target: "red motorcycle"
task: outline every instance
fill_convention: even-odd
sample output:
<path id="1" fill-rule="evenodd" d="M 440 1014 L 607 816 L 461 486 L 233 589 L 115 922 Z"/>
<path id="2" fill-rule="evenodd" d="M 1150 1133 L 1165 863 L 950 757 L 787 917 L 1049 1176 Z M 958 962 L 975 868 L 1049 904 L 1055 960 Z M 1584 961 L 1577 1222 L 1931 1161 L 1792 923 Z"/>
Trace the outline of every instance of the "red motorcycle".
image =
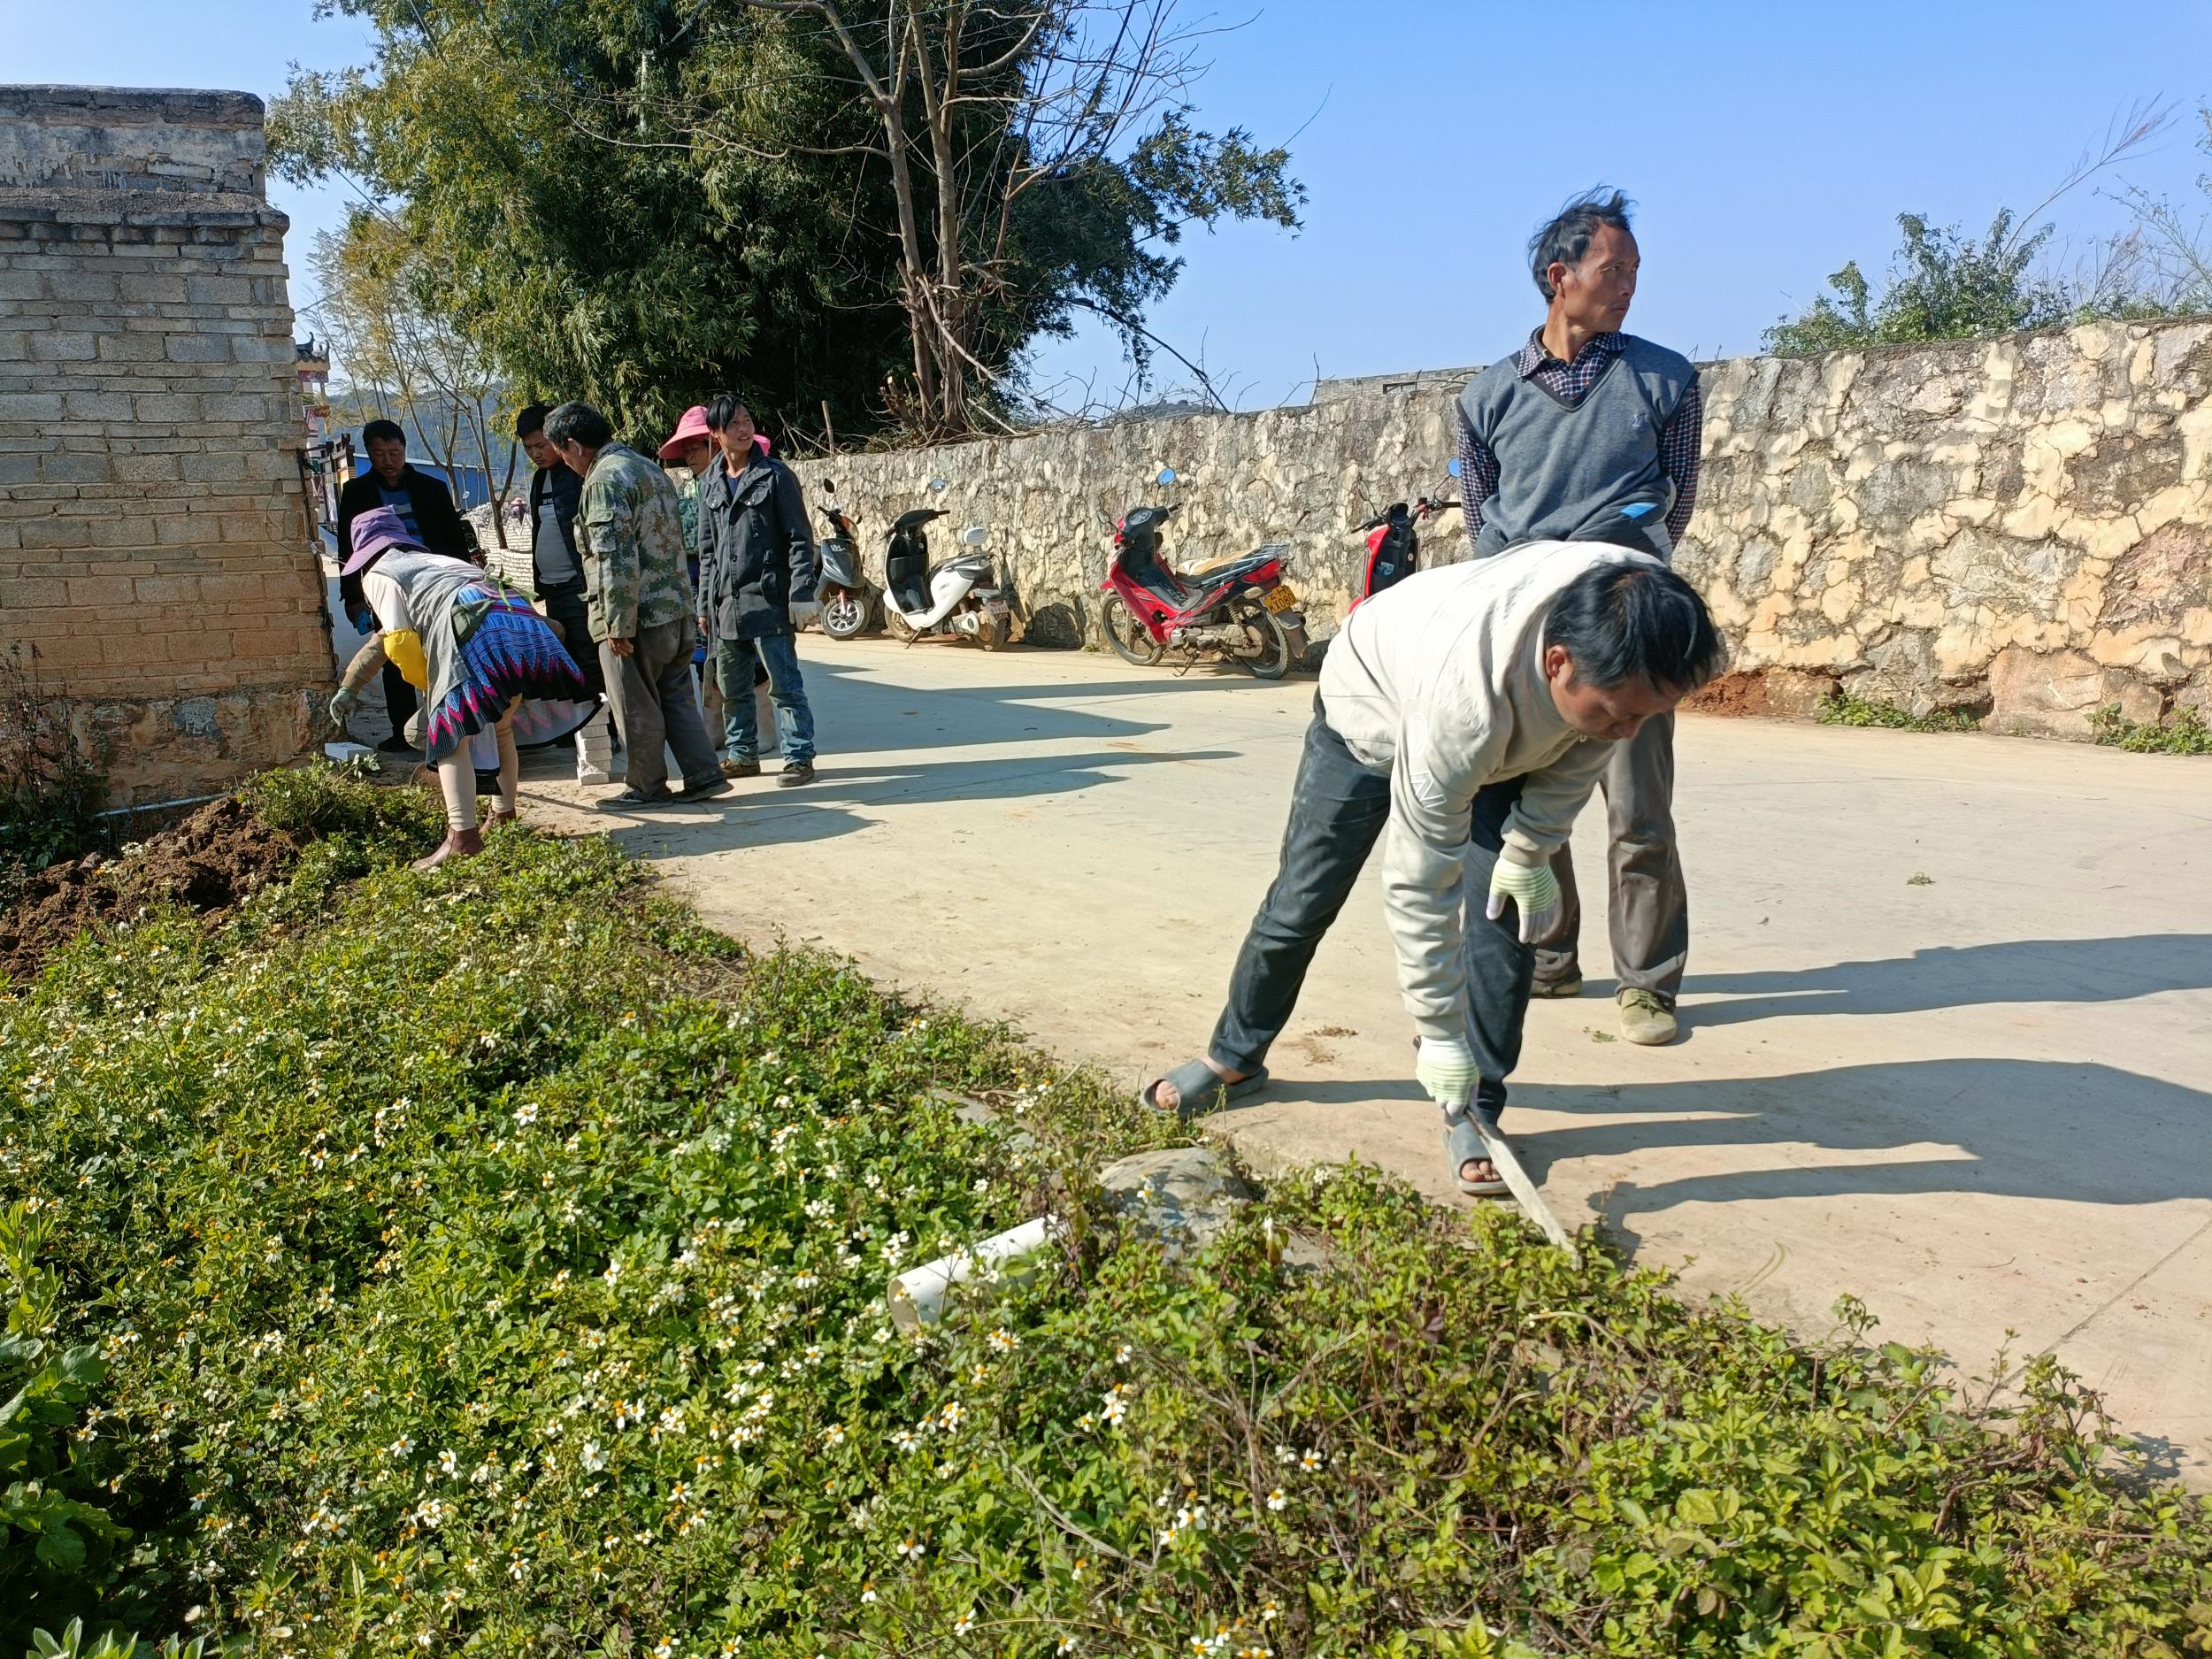
<path id="1" fill-rule="evenodd" d="M 1115 528 L 1116 556 L 1104 583 L 1102 624 L 1115 653 L 1136 666 L 1154 666 L 1171 650 L 1182 654 L 1184 669 L 1210 654 L 1263 680 L 1279 680 L 1306 650 L 1305 625 L 1294 591 L 1282 580 L 1288 543 L 1271 543 L 1247 555 L 1179 574 L 1160 556 L 1160 533 L 1173 506 L 1142 506 L 1131 510 Z M 1167 469 L 1156 481 L 1171 485 L 1176 474 Z"/>

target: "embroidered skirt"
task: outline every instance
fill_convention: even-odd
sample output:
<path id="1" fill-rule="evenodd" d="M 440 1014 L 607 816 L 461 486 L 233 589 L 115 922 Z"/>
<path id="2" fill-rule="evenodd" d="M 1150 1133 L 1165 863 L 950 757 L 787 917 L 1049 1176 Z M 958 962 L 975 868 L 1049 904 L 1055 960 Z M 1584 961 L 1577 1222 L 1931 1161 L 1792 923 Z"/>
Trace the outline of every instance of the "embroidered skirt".
<path id="1" fill-rule="evenodd" d="M 461 671 L 457 683 L 421 722 L 426 753 L 434 763 L 448 757 L 466 739 L 495 725 L 516 699 L 574 705 L 574 720 L 568 724 L 564 709 L 552 722 L 564 726 L 555 738 L 582 725 L 596 710 L 596 703 L 573 661 L 544 619 L 522 602 L 509 598 L 492 605 L 459 651 Z M 537 742 L 555 741 L 542 733 L 535 733 Z M 463 593 L 462 600 L 485 596 L 479 593 Z"/>

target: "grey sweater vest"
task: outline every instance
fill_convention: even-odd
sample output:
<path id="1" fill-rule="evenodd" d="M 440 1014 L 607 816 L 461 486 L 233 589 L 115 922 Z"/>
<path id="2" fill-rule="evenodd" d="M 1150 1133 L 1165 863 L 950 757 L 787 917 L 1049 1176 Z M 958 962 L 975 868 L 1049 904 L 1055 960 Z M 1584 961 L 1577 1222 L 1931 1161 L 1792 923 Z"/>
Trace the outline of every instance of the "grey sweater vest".
<path id="1" fill-rule="evenodd" d="M 1476 552 L 1486 556 L 1525 542 L 1546 540 L 1596 540 L 1665 554 L 1671 551 L 1663 523 L 1676 492 L 1660 466 L 1660 431 L 1697 376 L 1694 365 L 1678 354 L 1638 337 L 1626 335 L 1624 349 L 1610 361 L 1578 403 L 1570 406 L 1532 379 L 1525 380 L 1516 371 L 1517 354 L 1486 368 L 1468 385 L 1458 403 L 1471 431 L 1498 458 L 1501 474 L 1496 492 L 1484 502 Z"/>

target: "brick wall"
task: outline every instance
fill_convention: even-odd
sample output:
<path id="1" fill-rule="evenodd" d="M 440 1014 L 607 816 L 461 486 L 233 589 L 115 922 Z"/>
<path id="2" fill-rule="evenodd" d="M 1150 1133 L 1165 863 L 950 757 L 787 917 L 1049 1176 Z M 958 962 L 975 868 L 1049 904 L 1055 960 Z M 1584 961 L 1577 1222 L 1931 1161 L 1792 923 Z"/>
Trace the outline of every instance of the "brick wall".
<path id="1" fill-rule="evenodd" d="M 328 684 L 334 672 L 296 453 L 303 442 L 283 247 L 286 221 L 263 197 L 261 103 L 244 94 L 0 86 L 0 644 L 34 647 L 41 684 L 69 703 L 73 725 L 106 751 L 118 801 L 148 801 L 201 792 L 298 753 L 309 741 L 310 687 Z"/>

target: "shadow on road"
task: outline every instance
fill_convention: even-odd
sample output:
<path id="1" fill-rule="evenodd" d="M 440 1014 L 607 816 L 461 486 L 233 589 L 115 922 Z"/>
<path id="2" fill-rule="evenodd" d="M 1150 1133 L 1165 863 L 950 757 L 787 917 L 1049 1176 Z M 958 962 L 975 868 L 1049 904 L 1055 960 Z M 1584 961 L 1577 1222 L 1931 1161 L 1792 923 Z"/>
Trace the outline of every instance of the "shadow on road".
<path id="1" fill-rule="evenodd" d="M 2108 938 L 2014 941 L 1965 947 L 1935 947 L 1902 957 L 1847 962 L 1816 968 L 1690 976 L 1684 987 L 1686 995 L 1736 998 L 1719 1002 L 1701 1001 L 1686 1012 L 1689 1029 L 1791 1015 L 1891 1014 L 1983 1004 L 2030 1002 L 2093 1003 L 2123 1001 L 2170 991 L 2212 988 L 2212 934 L 2166 933 Z"/>
<path id="2" fill-rule="evenodd" d="M 655 813 L 605 813 L 605 827 L 617 843 L 638 856 L 664 850 L 693 854 L 736 848 L 822 841 L 872 826 L 878 818 L 861 810 L 947 798 L 980 802 L 1059 795 L 1122 781 L 1133 768 L 1156 764 L 1200 764 L 1233 757 L 1228 750 L 1161 752 L 1117 751 L 1013 758 L 845 765 L 831 756 L 820 758 L 816 780 L 799 790 L 783 792 L 775 786 L 773 760 L 761 779 L 743 781 L 733 794 L 688 807 L 676 805 Z"/>
<path id="3" fill-rule="evenodd" d="M 1515 1105 L 1613 1121 L 1536 1128 L 1509 1107 L 1505 1127 L 1535 1179 L 1568 1159 L 1633 1160 L 1637 1155 L 1686 1148 L 1781 1148 L 1770 1167 L 1690 1175 L 1675 1180 L 1618 1180 L 1592 1198 L 1602 1221 L 1632 1248 L 1641 1240 L 1631 1220 L 1681 1204 L 1757 1199 L 1944 1194 L 1986 1194 L 2120 1206 L 2212 1199 L 2212 1094 L 2105 1065 L 1995 1058 L 1954 1058 L 1848 1066 L 1785 1076 L 1590 1088 L 1516 1082 Z M 1357 1107 L 1380 1101 L 1422 1101 L 1409 1079 L 1277 1083 L 1247 1113 L 1291 1101 Z M 1855 1155 L 1848 1163 L 1821 1162 L 1822 1152 Z M 1912 1154 L 1886 1161 L 1864 1156 L 1886 1151 Z M 1233 1129 L 1243 1112 L 1230 1112 L 1220 1122 Z"/>

